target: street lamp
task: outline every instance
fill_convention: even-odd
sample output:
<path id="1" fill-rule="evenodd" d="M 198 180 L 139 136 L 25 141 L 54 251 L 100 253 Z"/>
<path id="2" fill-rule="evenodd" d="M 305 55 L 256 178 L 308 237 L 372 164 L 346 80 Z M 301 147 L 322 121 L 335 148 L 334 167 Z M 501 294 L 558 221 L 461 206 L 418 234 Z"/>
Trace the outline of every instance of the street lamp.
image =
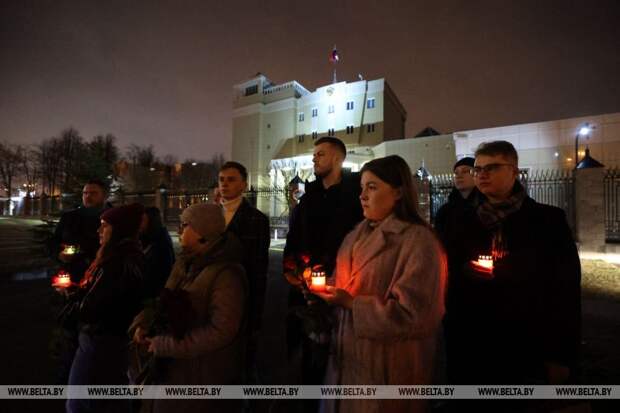
<path id="1" fill-rule="evenodd" d="M 589 123 L 585 123 L 579 130 L 575 138 L 575 167 L 576 167 L 579 161 L 578 157 L 578 153 L 579 137 L 581 136 L 585 136 L 589 135 L 592 130 L 592 128 Z"/>

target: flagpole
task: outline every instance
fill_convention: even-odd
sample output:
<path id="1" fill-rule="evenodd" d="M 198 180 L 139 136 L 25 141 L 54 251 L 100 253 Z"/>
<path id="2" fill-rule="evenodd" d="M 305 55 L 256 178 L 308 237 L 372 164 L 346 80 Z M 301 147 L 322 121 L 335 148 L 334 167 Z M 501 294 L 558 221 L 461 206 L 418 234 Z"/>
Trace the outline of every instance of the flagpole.
<path id="1" fill-rule="evenodd" d="M 333 65 L 333 77 L 332 82 L 333 84 L 337 83 L 337 63 L 339 60 L 337 49 L 335 44 L 330 55 L 330 61 Z"/>

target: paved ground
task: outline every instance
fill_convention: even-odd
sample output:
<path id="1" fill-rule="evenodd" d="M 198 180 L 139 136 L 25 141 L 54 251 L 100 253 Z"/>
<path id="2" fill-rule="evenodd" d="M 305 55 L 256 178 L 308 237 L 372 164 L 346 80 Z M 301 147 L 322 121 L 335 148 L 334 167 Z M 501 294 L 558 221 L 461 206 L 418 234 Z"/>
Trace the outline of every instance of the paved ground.
<path id="1" fill-rule="evenodd" d="M 0 384 L 47 384 L 52 382 L 55 371 L 49 356 L 50 336 L 55 323 L 55 313 L 49 309 L 57 307 L 57 296 L 50 287 L 48 279 L 36 278 L 43 276 L 44 272 L 34 270 L 44 268 L 46 261 L 44 248 L 40 242 L 40 222 L 0 218 L 0 329 L 2 336 L 0 343 L 0 353 L 3 357 L 0 369 Z M 584 286 L 583 309 L 584 318 L 583 345 L 584 366 L 582 384 L 620 384 L 620 296 L 614 288 L 601 292 L 600 285 L 618 280 L 620 284 L 620 269 L 616 274 L 613 267 L 600 264 L 584 264 Z M 263 384 L 293 383 L 294 379 L 290 374 L 296 370 L 287 364 L 284 334 L 288 288 L 281 274 L 281 242 L 274 242 L 270 257 L 270 269 L 268 281 L 263 335 L 259 345 L 259 370 Z M 0 413 L 38 411 L 53 412 L 63 412 L 63 403 L 44 401 L 9 403 L 0 399 Z M 615 403 L 592 403 L 593 412 L 620 411 Z M 280 405 L 279 411 L 288 411 L 287 405 Z M 22 274 L 15 279 L 16 272 Z"/>

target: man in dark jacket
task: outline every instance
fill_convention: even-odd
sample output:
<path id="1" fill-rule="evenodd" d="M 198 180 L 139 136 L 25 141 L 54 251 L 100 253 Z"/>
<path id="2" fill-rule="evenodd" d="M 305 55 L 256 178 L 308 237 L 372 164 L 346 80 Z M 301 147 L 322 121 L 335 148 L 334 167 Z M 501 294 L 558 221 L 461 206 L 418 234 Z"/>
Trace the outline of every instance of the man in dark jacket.
<path id="1" fill-rule="evenodd" d="M 321 264 L 328 275 L 332 275 L 335 265 L 337 252 L 346 234 L 352 230 L 356 224 L 364 218 L 359 197 L 361 191 L 359 174 L 343 171 L 342 165 L 346 156 L 346 148 L 343 142 L 333 137 L 325 137 L 316 141 L 313 157 L 314 169 L 316 180 L 305 185 L 305 194 L 301 197 L 300 202 L 293 210 L 290 220 L 289 230 L 284 251 L 285 258 L 302 254 L 310 254 L 312 264 Z"/>
<path id="2" fill-rule="evenodd" d="M 529 198 L 518 180 L 518 156 L 513 146 L 505 140 L 483 144 L 478 148 L 473 173 L 480 195 L 476 208 L 464 208 L 457 211 L 454 220 L 446 229 L 444 242 L 448 253 L 450 277 L 448 285 L 446 325 L 448 378 L 455 384 L 557 384 L 568 382 L 577 367 L 581 320 L 580 299 L 580 264 L 577 250 L 563 211 L 556 207 L 540 204 Z M 483 263 L 480 256 L 487 256 L 487 262 Z"/>
<path id="3" fill-rule="evenodd" d="M 54 259 L 59 261 L 62 267 L 70 273 L 73 281 L 78 282 L 90 264 L 94 259 L 99 247 L 99 240 L 97 232 L 100 225 L 100 217 L 105 208 L 105 202 L 107 195 L 107 190 L 105 184 L 98 180 L 90 180 L 84 185 L 82 193 L 82 206 L 62 214 L 51 241 L 51 252 Z M 64 245 L 70 245 L 76 248 L 77 252 L 73 254 L 66 254 Z"/>
<path id="4" fill-rule="evenodd" d="M 359 197 L 361 191 L 359 174 L 341 170 L 346 154 L 346 148 L 343 142 L 333 137 L 323 137 L 315 142 L 313 161 L 316 180 L 305 185 L 306 191 L 290 217 L 289 230 L 283 255 L 285 260 L 293 258 L 298 260 L 302 254 L 309 256 L 311 265 L 321 264 L 329 277 L 333 274 L 338 250 L 344 238 L 364 217 Z M 322 383 L 326 360 L 319 360 L 312 353 L 316 346 L 304 336 L 302 321 L 293 315 L 287 321 L 287 337 L 290 357 L 301 347 L 302 369 L 301 373 L 303 384 L 318 385 Z M 296 288 L 291 290 L 289 297 L 289 307 L 304 306 L 306 302 L 301 292 Z M 312 411 L 317 404 L 313 401 L 308 401 L 305 405 L 306 411 Z"/>
<path id="5" fill-rule="evenodd" d="M 464 157 L 456 162 L 453 169 L 454 175 L 454 187 L 449 195 L 448 200 L 438 211 L 435 217 L 434 226 L 441 239 L 447 236 L 446 231 L 446 227 L 451 227 L 456 224 L 453 220 L 458 214 L 458 210 L 465 208 L 473 208 L 477 198 L 477 191 L 472 173 L 475 159 L 471 157 Z"/>
<path id="6" fill-rule="evenodd" d="M 247 375 L 254 375 L 255 352 L 260 329 L 265 297 L 267 272 L 268 268 L 270 239 L 269 219 L 261 212 L 250 204 L 243 194 L 247 187 L 247 169 L 238 162 L 226 162 L 219 170 L 218 188 L 225 217 L 226 231 L 235 234 L 242 244 L 244 249 L 242 263 L 248 279 L 249 290 L 248 315 L 249 340 L 246 364 L 248 368 Z"/>

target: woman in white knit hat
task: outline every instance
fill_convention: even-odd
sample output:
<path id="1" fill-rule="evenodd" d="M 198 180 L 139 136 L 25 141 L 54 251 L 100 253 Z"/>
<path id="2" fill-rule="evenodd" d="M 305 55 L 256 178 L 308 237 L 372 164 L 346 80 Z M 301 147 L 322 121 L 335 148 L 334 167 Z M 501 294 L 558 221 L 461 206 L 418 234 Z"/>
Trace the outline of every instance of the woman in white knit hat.
<path id="1" fill-rule="evenodd" d="M 225 223 L 221 206 L 212 204 L 195 204 L 184 210 L 181 216 L 179 235 L 182 251 L 165 286 L 169 290 L 185 290 L 191 304 L 191 315 L 188 328 L 183 337 L 174 337 L 172 332 L 145 338 L 143 327 L 137 330 L 133 340 L 144 345 L 157 357 L 162 359 L 164 367 L 160 376 L 154 378 L 155 384 L 170 385 L 228 385 L 241 384 L 245 339 L 246 301 L 247 287 L 244 271 L 240 264 L 241 245 L 234 235 L 225 233 Z M 220 400 L 198 399 L 170 400 L 160 399 L 143 405 L 143 410 L 158 412 L 231 411 L 239 410 L 241 406 L 238 400 Z"/>

